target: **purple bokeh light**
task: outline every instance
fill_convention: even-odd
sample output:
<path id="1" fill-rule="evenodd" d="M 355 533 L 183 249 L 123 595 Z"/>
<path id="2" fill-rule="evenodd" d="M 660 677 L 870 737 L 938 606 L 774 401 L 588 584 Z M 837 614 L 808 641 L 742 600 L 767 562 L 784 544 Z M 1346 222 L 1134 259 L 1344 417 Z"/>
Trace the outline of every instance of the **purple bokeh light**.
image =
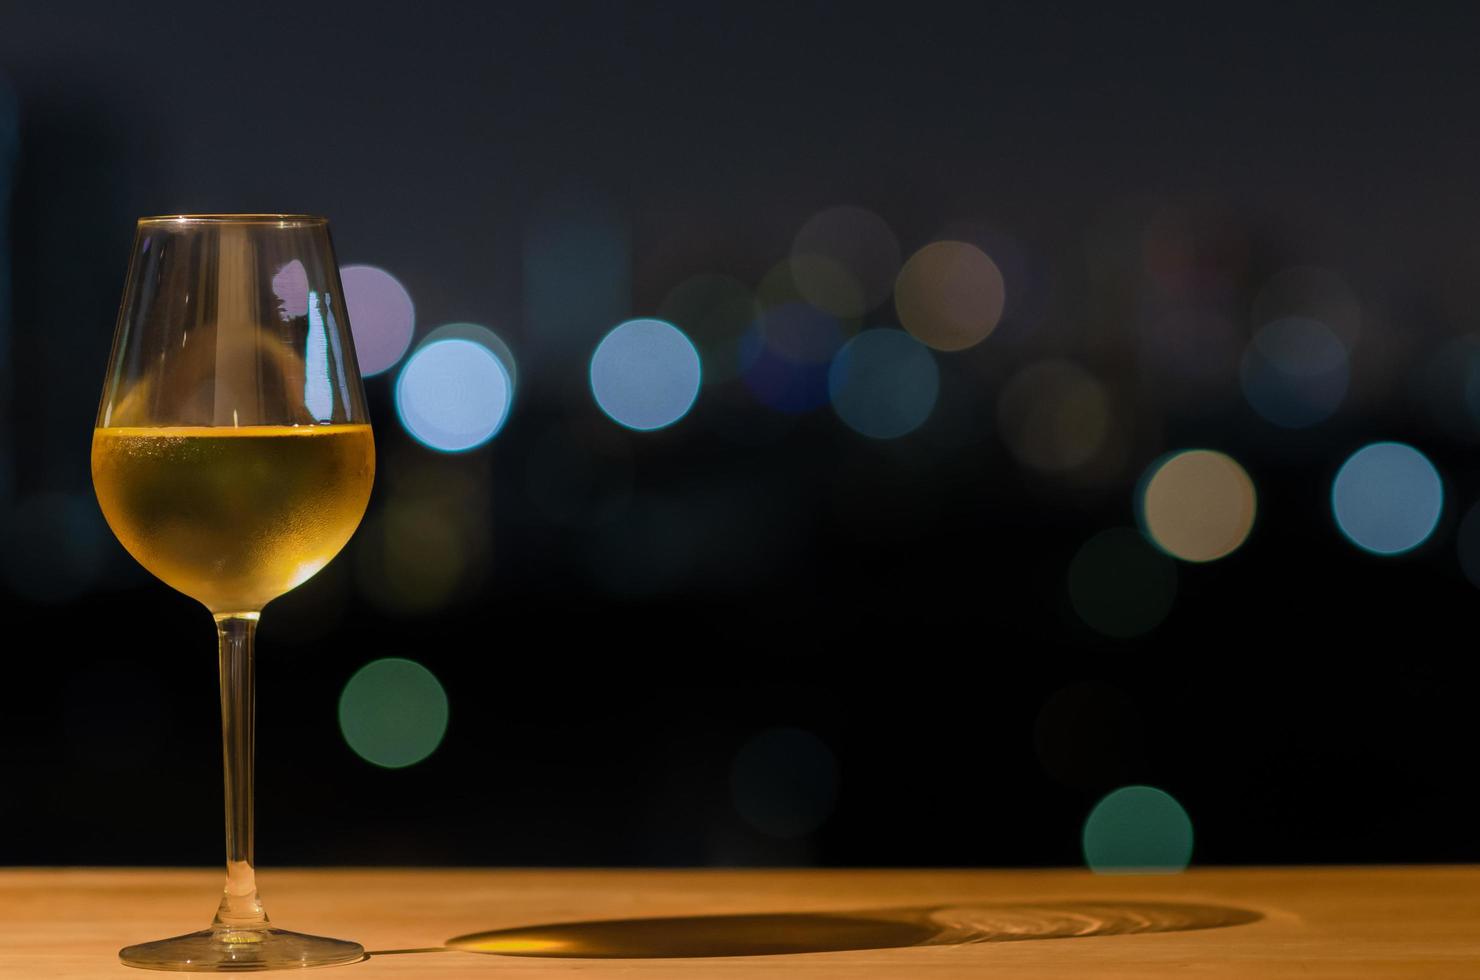
<path id="1" fill-rule="evenodd" d="M 374 375 L 390 369 L 405 355 L 413 337 L 415 321 L 415 309 L 409 293 L 393 275 L 377 267 L 366 265 L 352 265 L 341 268 L 341 275 L 358 362 L 362 376 Z"/>

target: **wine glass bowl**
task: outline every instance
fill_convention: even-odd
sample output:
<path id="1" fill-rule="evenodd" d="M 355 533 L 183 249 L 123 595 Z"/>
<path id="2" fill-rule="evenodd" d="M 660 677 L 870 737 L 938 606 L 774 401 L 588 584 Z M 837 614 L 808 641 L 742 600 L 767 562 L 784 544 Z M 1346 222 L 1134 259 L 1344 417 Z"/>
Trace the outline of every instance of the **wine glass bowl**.
<path id="1" fill-rule="evenodd" d="M 205 604 L 214 613 L 258 613 L 270 600 L 307 580 L 339 552 L 357 527 L 368 501 L 374 466 L 373 440 L 368 425 L 218 427 L 106 428 L 96 431 L 93 448 L 93 479 L 106 519 L 125 548 L 158 579 Z"/>
<path id="2" fill-rule="evenodd" d="M 359 960 L 365 953 L 357 943 L 289 932 L 271 927 L 256 891 L 253 845 L 253 792 L 255 715 L 254 634 L 262 608 L 324 567 L 351 537 L 366 509 L 374 475 L 374 445 L 339 276 L 325 218 L 284 214 L 212 214 L 140 219 L 92 443 L 92 480 L 103 514 L 123 546 L 158 579 L 203 603 L 216 621 L 221 682 L 227 882 L 210 929 L 126 948 L 119 955 L 126 965 L 169 970 L 243 970 L 331 965 Z"/>

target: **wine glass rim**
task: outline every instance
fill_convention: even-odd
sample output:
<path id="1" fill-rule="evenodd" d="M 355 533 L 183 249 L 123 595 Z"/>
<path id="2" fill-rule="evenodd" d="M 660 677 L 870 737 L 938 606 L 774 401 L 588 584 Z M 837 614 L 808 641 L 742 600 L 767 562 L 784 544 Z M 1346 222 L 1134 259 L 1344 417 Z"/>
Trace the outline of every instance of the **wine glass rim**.
<path id="1" fill-rule="evenodd" d="M 173 214 L 148 216 L 137 219 L 140 225 L 165 223 L 188 224 L 196 223 L 209 224 L 261 224 L 265 223 L 292 224 L 325 224 L 328 219 L 322 216 L 309 214 L 275 213 L 181 213 Z"/>

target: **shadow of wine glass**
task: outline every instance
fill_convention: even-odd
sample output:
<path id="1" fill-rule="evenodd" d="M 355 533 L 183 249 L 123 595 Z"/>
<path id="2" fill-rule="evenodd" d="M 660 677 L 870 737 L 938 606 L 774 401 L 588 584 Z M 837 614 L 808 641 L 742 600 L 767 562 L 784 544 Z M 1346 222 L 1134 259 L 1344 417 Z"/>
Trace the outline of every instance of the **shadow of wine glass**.
<path id="1" fill-rule="evenodd" d="M 1190 931 L 1248 924 L 1264 917 L 1259 912 L 1228 906 L 1167 902 L 1121 901 L 1071 901 L 1059 902 L 908 907 L 832 912 L 737 914 L 571 922 L 502 929 L 459 936 L 448 940 L 445 948 L 492 954 L 537 957 L 624 959 L 629 958 L 728 957 L 932 946 Z"/>

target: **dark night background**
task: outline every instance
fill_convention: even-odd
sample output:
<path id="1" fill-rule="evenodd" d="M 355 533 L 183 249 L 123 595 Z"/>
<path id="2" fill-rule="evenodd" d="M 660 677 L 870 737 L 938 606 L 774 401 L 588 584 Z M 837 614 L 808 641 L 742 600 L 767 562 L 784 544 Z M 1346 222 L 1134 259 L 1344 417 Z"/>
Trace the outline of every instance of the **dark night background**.
<path id="1" fill-rule="evenodd" d="M 390 372 L 367 380 L 379 455 L 376 495 L 361 533 L 322 575 L 267 609 L 260 636 L 258 856 L 264 867 L 299 863 L 1077 865 L 1084 816 L 1108 790 L 1140 782 L 1168 790 L 1191 814 L 1199 863 L 1480 860 L 1476 828 L 1475 589 L 1463 573 L 1461 519 L 1480 495 L 1480 427 L 1432 381 L 1457 341 L 1480 329 L 1480 77 L 1475 22 L 1377 4 L 1118 8 L 1084 4 L 376 4 L 0 3 L 0 185 L 10 182 L 0 274 L 0 516 L 5 681 L 0 698 L 0 864 L 214 864 L 220 855 L 220 764 L 212 625 L 198 605 L 149 578 L 114 541 L 92 501 L 87 451 L 136 216 L 191 211 L 306 211 L 330 216 L 340 261 L 390 269 L 415 298 L 418 337 L 448 321 L 485 323 L 510 343 L 523 374 L 510 422 L 488 446 L 455 457 L 423 449 L 397 425 Z M 859 437 L 826 408 L 783 421 L 734 382 L 707 384 L 690 416 L 658 433 L 628 432 L 605 418 L 584 386 L 588 348 L 619 320 L 656 312 L 674 284 L 706 271 L 760 283 L 811 215 L 839 203 L 867 207 L 889 222 L 905 255 L 960 228 L 989 229 L 1009 295 L 1005 323 L 977 347 L 939 355 L 941 400 L 921 430 L 889 443 Z M 1260 495 L 1253 535 L 1229 558 L 1177 567 L 1176 603 L 1161 625 L 1132 639 L 1101 637 L 1076 616 L 1064 583 L 1071 558 L 1099 530 L 1135 526 L 1136 481 L 1161 453 L 1197 445 L 1222 449 L 1244 464 Z M 1236 364 L 1271 276 L 1308 265 L 1333 271 L 1361 304 L 1348 393 L 1334 416 L 1306 429 L 1271 425 L 1241 397 Z M 1411 553 L 1386 559 L 1355 549 L 1332 522 L 1330 480 L 1349 453 L 1377 438 L 1419 446 L 1444 476 L 1444 514 L 1434 536 Z M 1048 357 L 1074 359 L 1110 393 L 1110 448 L 1075 472 L 1036 472 L 1009 452 L 998 421 L 1000 391 L 1021 368 Z M 383 770 L 355 756 L 339 732 L 335 704 L 349 676 L 376 657 L 411 657 L 437 674 L 451 701 L 446 741 L 420 765 Z M 836 805 L 810 834 L 775 837 L 745 822 L 731 796 L 736 752 L 776 727 L 810 731 L 836 759 Z M 1145 327 L 1167 309 L 1195 310 L 1229 327 L 1234 369 L 1190 385 L 1164 374 Z M 449 573 L 424 551 L 398 571 L 379 530 L 396 507 L 451 528 L 459 557 Z M 547 230 L 589 224 L 605 234 L 606 279 L 573 256 L 553 294 L 530 254 Z M 782 757 L 770 793 L 808 796 Z M 406 575 L 443 584 L 398 600 Z M 866 322 L 897 323 L 887 301 Z"/>

